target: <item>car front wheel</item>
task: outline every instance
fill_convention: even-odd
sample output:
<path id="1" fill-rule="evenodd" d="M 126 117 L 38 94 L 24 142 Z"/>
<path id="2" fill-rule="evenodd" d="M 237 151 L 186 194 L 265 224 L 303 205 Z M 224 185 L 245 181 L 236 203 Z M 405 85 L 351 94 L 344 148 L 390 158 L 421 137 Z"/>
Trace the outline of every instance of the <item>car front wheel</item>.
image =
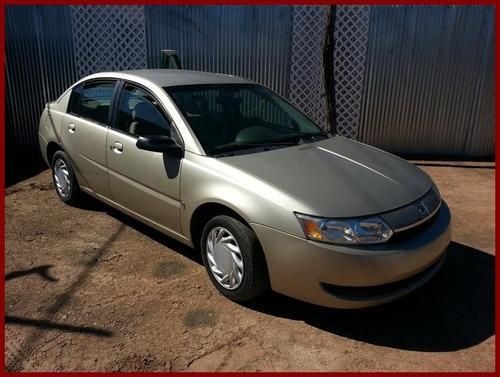
<path id="1" fill-rule="evenodd" d="M 253 231 L 244 223 L 230 216 L 223 215 L 215 217 L 206 224 L 201 237 L 201 247 L 203 262 L 214 285 L 225 297 L 237 302 L 242 302 L 250 300 L 264 292 L 269 286 L 268 273 L 264 256 L 260 245 Z"/>

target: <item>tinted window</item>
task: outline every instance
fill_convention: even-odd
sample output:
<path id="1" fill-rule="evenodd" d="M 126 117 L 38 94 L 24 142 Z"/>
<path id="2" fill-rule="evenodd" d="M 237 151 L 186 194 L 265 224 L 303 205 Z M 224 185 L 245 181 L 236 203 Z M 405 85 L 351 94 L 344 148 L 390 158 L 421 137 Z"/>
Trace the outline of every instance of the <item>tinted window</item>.
<path id="1" fill-rule="evenodd" d="M 78 109 L 80 101 L 81 95 L 82 85 L 78 85 L 80 86 L 75 87 L 72 91 L 70 98 L 67 112 L 76 115 L 78 114 Z"/>
<path id="2" fill-rule="evenodd" d="M 70 101 L 70 106 L 69 111 L 74 114 L 86 119 L 91 120 L 104 125 L 108 124 L 108 117 L 115 84 L 114 82 L 91 82 L 75 89 L 72 94 Z"/>
<path id="3" fill-rule="evenodd" d="M 160 106 L 157 102 L 150 94 L 143 90 L 134 86 L 128 84 L 123 87 L 120 99 L 119 110 L 117 122 L 117 127 L 121 130 L 135 136 L 160 135 L 171 136 L 171 129 L 170 124 L 162 112 Z"/>
<path id="4" fill-rule="evenodd" d="M 294 141 L 299 142 L 312 142 L 329 136 L 303 114 L 284 99 L 262 86 L 251 84 L 225 84 L 217 85 L 200 85 L 178 86 L 164 88 L 180 110 L 206 152 L 210 155 L 217 155 L 220 151 L 238 150 L 249 145 L 283 146 L 285 142 L 289 145 Z"/>

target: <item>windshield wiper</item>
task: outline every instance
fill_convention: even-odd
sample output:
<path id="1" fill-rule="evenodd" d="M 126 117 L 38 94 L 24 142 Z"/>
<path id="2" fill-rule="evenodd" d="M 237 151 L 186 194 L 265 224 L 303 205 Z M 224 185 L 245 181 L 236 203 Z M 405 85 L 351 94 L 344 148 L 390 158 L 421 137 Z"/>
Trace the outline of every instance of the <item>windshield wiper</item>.
<path id="1" fill-rule="evenodd" d="M 327 138 L 330 136 L 327 132 L 322 131 L 320 132 L 301 132 L 285 135 L 284 135 L 279 139 L 280 141 L 295 140 L 298 142 L 304 139 L 305 138 L 321 136 Z"/>
<path id="2" fill-rule="evenodd" d="M 233 142 L 218 146 L 213 149 L 209 151 L 209 154 L 214 155 L 226 152 L 235 151 L 245 149 L 260 147 L 285 146 L 295 145 L 305 138 L 321 136 L 326 138 L 330 137 L 328 133 L 324 131 L 318 132 L 301 132 L 290 134 L 285 135 L 275 138 L 270 139 L 260 142 L 254 142 L 250 143 L 246 142 Z"/>
<path id="3" fill-rule="evenodd" d="M 278 140 L 280 141 L 271 141 L 252 143 L 232 142 L 227 144 L 221 145 L 209 151 L 210 155 L 217 154 L 227 152 L 260 147 L 284 146 L 296 145 L 296 142 L 284 141 Z"/>

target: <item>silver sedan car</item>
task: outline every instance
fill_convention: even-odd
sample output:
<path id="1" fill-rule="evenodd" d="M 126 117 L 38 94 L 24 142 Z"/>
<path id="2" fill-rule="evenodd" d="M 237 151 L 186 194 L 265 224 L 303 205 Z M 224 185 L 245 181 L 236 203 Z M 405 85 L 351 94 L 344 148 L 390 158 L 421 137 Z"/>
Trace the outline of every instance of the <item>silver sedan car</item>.
<path id="1" fill-rule="evenodd" d="M 428 281 L 441 266 L 450 240 L 450 213 L 437 188 L 426 173 L 402 159 L 370 146 L 325 132 L 281 96 L 254 82 L 234 76 L 183 70 L 140 70 L 95 74 L 78 81 L 57 100 L 46 105 L 39 124 L 39 139 L 42 156 L 52 169 L 55 188 L 62 201 L 72 205 L 88 194 L 181 242 L 200 250 L 208 275 L 217 289 L 229 299 L 240 302 L 252 299 L 268 289 L 311 303 L 338 308 L 359 308 L 387 302 L 410 292 Z"/>

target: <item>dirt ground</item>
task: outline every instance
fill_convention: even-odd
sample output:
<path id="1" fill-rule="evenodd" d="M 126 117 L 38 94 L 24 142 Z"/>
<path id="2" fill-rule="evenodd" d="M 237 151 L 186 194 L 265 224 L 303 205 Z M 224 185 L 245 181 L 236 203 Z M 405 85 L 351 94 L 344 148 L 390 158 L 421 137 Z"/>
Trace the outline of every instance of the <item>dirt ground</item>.
<path id="1" fill-rule="evenodd" d="M 390 304 L 366 310 L 344 311 L 315 307 L 272 293 L 251 304 L 244 306 L 233 303 L 219 295 L 208 279 L 199 255 L 190 249 L 93 200 L 80 209 L 66 206 L 56 197 L 48 170 L 7 189 L 5 195 L 5 257 L 6 365 L 8 370 L 45 371 L 99 370 L 116 371 L 190 370 L 205 371 L 283 371 L 294 370 L 319 371 L 493 371 L 495 338 L 494 313 L 494 170 L 491 165 L 474 168 L 469 165 L 454 167 L 425 163 L 420 166 L 430 174 L 438 185 L 453 214 L 453 240 L 443 269 L 431 282 L 413 294 Z"/>

